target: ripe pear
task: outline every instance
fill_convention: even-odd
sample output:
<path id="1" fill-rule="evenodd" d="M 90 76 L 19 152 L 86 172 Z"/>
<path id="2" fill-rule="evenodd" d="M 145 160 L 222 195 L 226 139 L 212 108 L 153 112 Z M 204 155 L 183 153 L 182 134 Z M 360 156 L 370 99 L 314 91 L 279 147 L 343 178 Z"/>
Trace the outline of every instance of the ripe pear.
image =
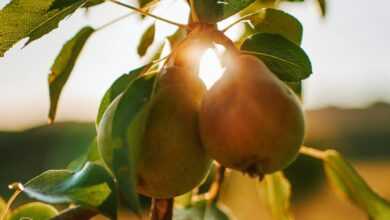
<path id="1" fill-rule="evenodd" d="M 151 101 L 151 107 L 142 140 L 142 144 L 136 164 L 137 184 L 137 192 L 150 197 L 159 198 L 169 198 L 186 193 L 201 183 L 207 174 L 212 161 L 207 155 L 201 144 L 198 123 L 198 115 L 201 105 L 201 101 L 206 89 L 202 81 L 194 74 L 178 67 L 168 67 L 162 74 L 158 84 L 156 92 Z M 114 111 L 110 110 L 111 107 L 115 108 L 115 103 L 112 103 L 106 112 L 99 126 L 98 135 L 98 143 L 101 154 L 110 155 L 111 149 L 106 149 L 109 145 L 108 138 L 104 138 L 110 128 L 112 121 L 112 115 Z M 110 165 L 110 158 L 106 158 L 107 164 Z"/>
<path id="2" fill-rule="evenodd" d="M 238 55 L 230 61 L 224 74 L 210 89 L 204 97 L 200 114 L 200 131 L 203 144 L 210 156 L 224 166 L 242 171 L 251 175 L 261 177 L 266 174 L 285 168 L 295 159 L 304 137 L 304 116 L 298 99 L 288 87 L 282 82 L 268 69 L 264 63 L 255 57 L 248 55 Z"/>

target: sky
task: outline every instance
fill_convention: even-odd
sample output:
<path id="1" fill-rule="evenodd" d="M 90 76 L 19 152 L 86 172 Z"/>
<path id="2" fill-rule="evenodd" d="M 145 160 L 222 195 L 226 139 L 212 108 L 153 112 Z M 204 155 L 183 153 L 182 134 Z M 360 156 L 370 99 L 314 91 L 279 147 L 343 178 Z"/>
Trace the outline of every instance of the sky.
<path id="1" fill-rule="evenodd" d="M 363 107 L 377 101 L 390 101 L 390 42 L 390 14 L 388 10 L 390 2 L 385 0 L 375 1 L 375 4 L 364 0 L 329 0 L 328 14 L 325 19 L 321 18 L 314 0 L 305 3 L 293 4 L 283 4 L 282 8 L 299 19 L 304 27 L 303 47 L 311 59 L 313 67 L 313 74 L 304 84 L 304 109 L 316 109 L 328 106 L 351 107 Z M 19 130 L 46 122 L 49 105 L 47 78 L 50 67 L 65 41 L 69 39 L 86 24 L 98 27 L 119 16 L 126 14 L 128 10 L 107 2 L 86 14 L 80 11 L 65 20 L 58 29 L 22 49 L 25 39 L 18 43 L 0 59 L 0 130 Z M 136 53 L 136 45 L 142 32 L 154 19 L 148 19 L 143 24 L 135 15 L 98 32 L 91 37 L 82 52 L 72 74 L 63 91 L 59 104 L 57 116 L 58 121 L 91 121 L 95 118 L 100 100 L 105 91 L 118 76 L 143 64 L 145 60 L 139 59 Z M 166 18 L 185 24 L 188 9 L 182 1 L 165 0 L 160 9 L 152 12 Z M 157 21 L 158 42 L 162 42 L 163 36 L 175 32 L 175 27 Z M 0 9 L 9 1 L 0 0 Z"/>

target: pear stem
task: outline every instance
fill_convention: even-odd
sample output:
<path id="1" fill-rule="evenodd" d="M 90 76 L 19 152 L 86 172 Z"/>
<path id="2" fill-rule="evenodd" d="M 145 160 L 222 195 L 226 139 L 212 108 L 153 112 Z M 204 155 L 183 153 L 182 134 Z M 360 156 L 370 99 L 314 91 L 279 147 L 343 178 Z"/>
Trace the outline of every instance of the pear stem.
<path id="1" fill-rule="evenodd" d="M 151 220 L 172 220 L 173 214 L 173 198 L 165 199 L 161 199 L 153 198 L 152 201 L 152 207 Z"/>
<path id="2" fill-rule="evenodd" d="M 124 7 L 128 8 L 137 12 L 143 15 L 152 17 L 158 20 L 174 25 L 179 27 L 180 28 L 188 29 L 188 26 L 183 24 L 178 23 L 155 15 L 145 11 L 139 8 L 126 4 L 116 0 L 106 0 L 108 1 Z"/>
<path id="3" fill-rule="evenodd" d="M 199 20 L 199 19 L 196 13 L 194 4 L 194 0 L 188 0 L 189 6 L 190 4 L 191 12 L 191 19 L 192 17 L 191 21 L 194 22 L 198 22 Z"/>

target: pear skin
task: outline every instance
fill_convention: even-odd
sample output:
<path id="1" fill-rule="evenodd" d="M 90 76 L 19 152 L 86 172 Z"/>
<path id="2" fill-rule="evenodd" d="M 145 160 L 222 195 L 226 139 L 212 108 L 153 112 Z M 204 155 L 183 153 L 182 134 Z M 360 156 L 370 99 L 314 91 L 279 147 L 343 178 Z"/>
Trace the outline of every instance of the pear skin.
<path id="1" fill-rule="evenodd" d="M 198 122 L 198 114 L 201 106 L 201 102 L 206 89 L 203 83 L 198 76 L 187 71 L 183 68 L 175 67 L 169 67 L 164 72 L 161 78 L 154 98 L 145 133 L 141 155 L 138 165 L 138 191 L 147 196 L 158 198 L 166 198 L 176 196 L 189 191 L 201 183 L 207 174 L 211 164 L 211 160 L 207 155 L 201 144 Z"/>
<path id="2" fill-rule="evenodd" d="M 304 138 L 304 116 L 298 99 L 288 87 L 282 82 L 268 69 L 264 63 L 255 57 L 248 55 L 239 55 L 231 60 L 224 74 L 210 89 L 204 97 L 200 114 L 200 131 L 203 144 L 210 156 L 224 166 L 242 171 L 251 175 L 261 177 L 265 174 L 282 169 L 289 165 L 296 157 Z"/>
<path id="3" fill-rule="evenodd" d="M 186 193 L 199 185 L 208 173 L 212 160 L 207 155 L 201 144 L 198 122 L 198 115 L 201 105 L 202 98 L 206 90 L 205 86 L 198 76 L 178 67 L 168 67 L 163 72 L 157 86 L 155 94 L 152 99 L 150 112 L 147 119 L 145 131 L 143 135 L 138 159 L 136 163 L 137 185 L 137 192 L 149 197 L 158 198 L 171 198 Z M 110 167 L 112 166 L 112 151 L 113 141 L 111 135 L 112 122 L 115 109 L 120 99 L 118 98 L 113 101 L 107 109 L 99 125 L 98 134 L 98 142 L 99 150 L 106 164 Z M 122 143 L 122 141 L 117 141 L 114 143 Z"/>

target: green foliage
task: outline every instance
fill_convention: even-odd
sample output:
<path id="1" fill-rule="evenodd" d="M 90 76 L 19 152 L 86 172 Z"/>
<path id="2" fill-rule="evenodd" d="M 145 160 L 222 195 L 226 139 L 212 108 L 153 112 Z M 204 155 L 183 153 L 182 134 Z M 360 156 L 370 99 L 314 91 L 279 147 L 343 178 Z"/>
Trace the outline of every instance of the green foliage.
<path id="1" fill-rule="evenodd" d="M 186 30 L 182 29 L 183 28 L 178 28 L 173 34 L 167 37 L 168 40 L 171 46 L 171 48 L 175 48 L 178 44 L 178 43 L 184 39 L 185 39 L 186 34 Z"/>
<path id="2" fill-rule="evenodd" d="M 303 88 L 302 81 L 299 81 L 295 82 L 286 82 L 286 83 L 294 92 L 297 96 L 302 98 Z"/>
<path id="3" fill-rule="evenodd" d="M 5 201 L 0 197 L 0 216 L 1 216 L 4 209 L 5 209 L 6 205 Z"/>
<path id="4" fill-rule="evenodd" d="M 217 172 L 217 168 L 215 164 L 216 163 L 212 163 L 209 173 L 206 178 L 203 182 L 198 188 L 198 194 L 200 194 L 207 193 L 210 189 L 215 179 Z"/>
<path id="5" fill-rule="evenodd" d="M 107 1 L 103 0 L 90 0 L 88 1 L 87 1 L 83 7 L 88 8 L 99 5 Z"/>
<path id="6" fill-rule="evenodd" d="M 108 134 L 104 134 L 104 137 L 109 137 L 111 146 L 99 146 L 99 148 L 109 149 L 109 151 L 105 151 L 103 158 L 105 158 L 106 163 L 108 163 L 117 179 L 119 188 L 124 197 L 125 201 L 134 212 L 139 213 L 141 209 L 136 191 L 136 181 L 135 166 L 142 136 L 146 123 L 146 119 L 150 108 L 150 101 L 149 103 L 156 77 L 155 75 L 147 75 L 138 78 L 131 83 L 121 95 L 117 97 L 118 101 L 114 103 L 117 106 L 112 106 L 114 113 L 112 120 L 112 122 L 105 122 L 110 124 Z M 99 138 L 101 138 L 100 129 L 99 127 L 98 137 L 99 145 L 100 143 Z"/>
<path id="7" fill-rule="evenodd" d="M 129 85 L 132 80 L 133 80 L 146 70 L 150 65 L 146 65 L 141 67 L 140 67 L 131 71 L 127 74 L 124 74 L 115 80 L 114 82 L 106 92 L 103 97 L 100 103 L 100 104 L 96 121 L 96 125 L 98 125 L 104 113 L 107 108 L 117 96 L 121 94 Z"/>
<path id="8" fill-rule="evenodd" d="M 50 219 L 53 220 L 80 220 L 89 219 L 93 217 L 99 213 L 96 210 L 85 207 L 80 206 L 76 206 L 76 207 L 69 208 L 64 210 L 56 216 Z"/>
<path id="9" fill-rule="evenodd" d="M 29 37 L 27 44 L 41 37 L 56 28 L 61 20 L 72 13 L 84 4 L 88 0 L 82 0 L 74 1 L 65 8 L 49 10 L 54 0 L 42 0 L 38 1 L 34 0 L 13 0 L 0 11 L 0 57 L 17 42 L 27 37 Z"/>
<path id="10" fill-rule="evenodd" d="M 206 23 L 215 23 L 231 16 L 237 13 L 251 4 L 256 0 L 202 0 L 204 1 L 195 0 L 194 5 L 196 13 L 200 21 Z"/>
<path id="11" fill-rule="evenodd" d="M 153 0 L 138 0 L 139 4 L 141 8 L 145 6 L 151 2 L 153 2 Z"/>
<path id="12" fill-rule="evenodd" d="M 300 22 L 294 17 L 289 14 L 284 12 L 280 10 L 269 8 L 265 8 L 259 12 L 249 18 L 250 21 L 253 26 L 252 33 L 267 33 L 278 34 L 295 43 L 299 46 L 301 44 L 303 28 Z"/>
<path id="13" fill-rule="evenodd" d="M 291 187 L 289 181 L 285 177 L 281 171 L 275 173 L 270 175 L 266 175 L 264 181 L 264 185 L 266 194 L 266 198 L 267 204 L 271 212 L 272 219 L 277 220 L 294 220 L 290 211 L 290 207 Z"/>
<path id="14" fill-rule="evenodd" d="M 181 195 L 174 198 L 174 204 L 182 207 L 186 207 L 190 205 L 191 205 L 193 193 L 192 191 L 186 193 Z"/>
<path id="15" fill-rule="evenodd" d="M 72 5 L 73 4 L 74 4 L 80 1 L 81 0 L 65 0 L 67 1 L 61 0 L 52 0 L 52 3 L 49 9 L 50 10 L 60 9 L 61 10 Z"/>
<path id="16" fill-rule="evenodd" d="M 115 184 L 111 176 L 103 166 L 94 163 L 88 162 L 82 169 L 76 172 L 69 170 L 50 170 L 43 173 L 29 181 L 24 186 L 23 192 L 30 197 L 36 199 L 46 202 L 56 204 L 69 203 L 73 203 L 90 208 L 96 209 L 108 217 L 116 219 L 117 199 Z"/>
<path id="17" fill-rule="evenodd" d="M 68 79 L 73 69 L 82 49 L 89 38 L 94 31 L 94 29 L 90 27 L 84 27 L 71 39 L 66 43 L 60 52 L 51 68 L 51 72 L 48 78 L 50 98 L 49 120 L 54 121 L 56 113 L 58 103 L 62 90 Z"/>
<path id="18" fill-rule="evenodd" d="M 185 208 L 179 209 L 175 209 L 174 212 L 173 220 L 229 220 L 230 218 L 224 211 L 219 208 L 217 204 L 213 202 L 210 205 L 208 200 L 201 200 L 196 202 Z"/>
<path id="19" fill-rule="evenodd" d="M 290 41 L 279 35 L 266 33 L 260 33 L 252 36 L 244 42 L 240 49 L 247 51 L 256 56 L 264 62 L 272 72 L 276 74 L 281 80 L 290 82 L 291 81 L 298 81 L 307 78 L 312 72 L 311 64 L 309 59 L 305 52 L 298 46 Z"/>
<path id="20" fill-rule="evenodd" d="M 96 138 L 94 138 L 94 139 L 88 148 L 88 150 L 86 154 L 84 154 L 80 157 L 70 163 L 67 167 L 67 169 L 71 170 L 76 171 L 80 170 L 87 162 L 91 162 L 102 163 L 102 161 L 98 150 Z"/>
<path id="21" fill-rule="evenodd" d="M 363 179 L 356 171 L 337 151 L 331 150 L 326 150 L 324 160 L 324 165 L 325 171 L 329 180 L 335 188 L 345 196 L 356 205 L 368 213 L 372 220 L 383 220 L 390 219 L 390 203 L 382 198 L 371 189 Z"/>
<path id="22" fill-rule="evenodd" d="M 48 220 L 57 215 L 58 213 L 57 209 L 50 205 L 38 202 L 31 202 L 33 203 L 28 203 L 19 207 L 14 210 L 7 216 L 7 220 L 19 220 L 23 219 L 42 220 Z"/>
<path id="23" fill-rule="evenodd" d="M 148 49 L 153 43 L 155 36 L 155 23 L 153 23 L 153 24 L 149 26 L 143 34 L 141 38 L 140 42 L 138 45 L 137 52 L 141 57 L 145 55 Z"/>

